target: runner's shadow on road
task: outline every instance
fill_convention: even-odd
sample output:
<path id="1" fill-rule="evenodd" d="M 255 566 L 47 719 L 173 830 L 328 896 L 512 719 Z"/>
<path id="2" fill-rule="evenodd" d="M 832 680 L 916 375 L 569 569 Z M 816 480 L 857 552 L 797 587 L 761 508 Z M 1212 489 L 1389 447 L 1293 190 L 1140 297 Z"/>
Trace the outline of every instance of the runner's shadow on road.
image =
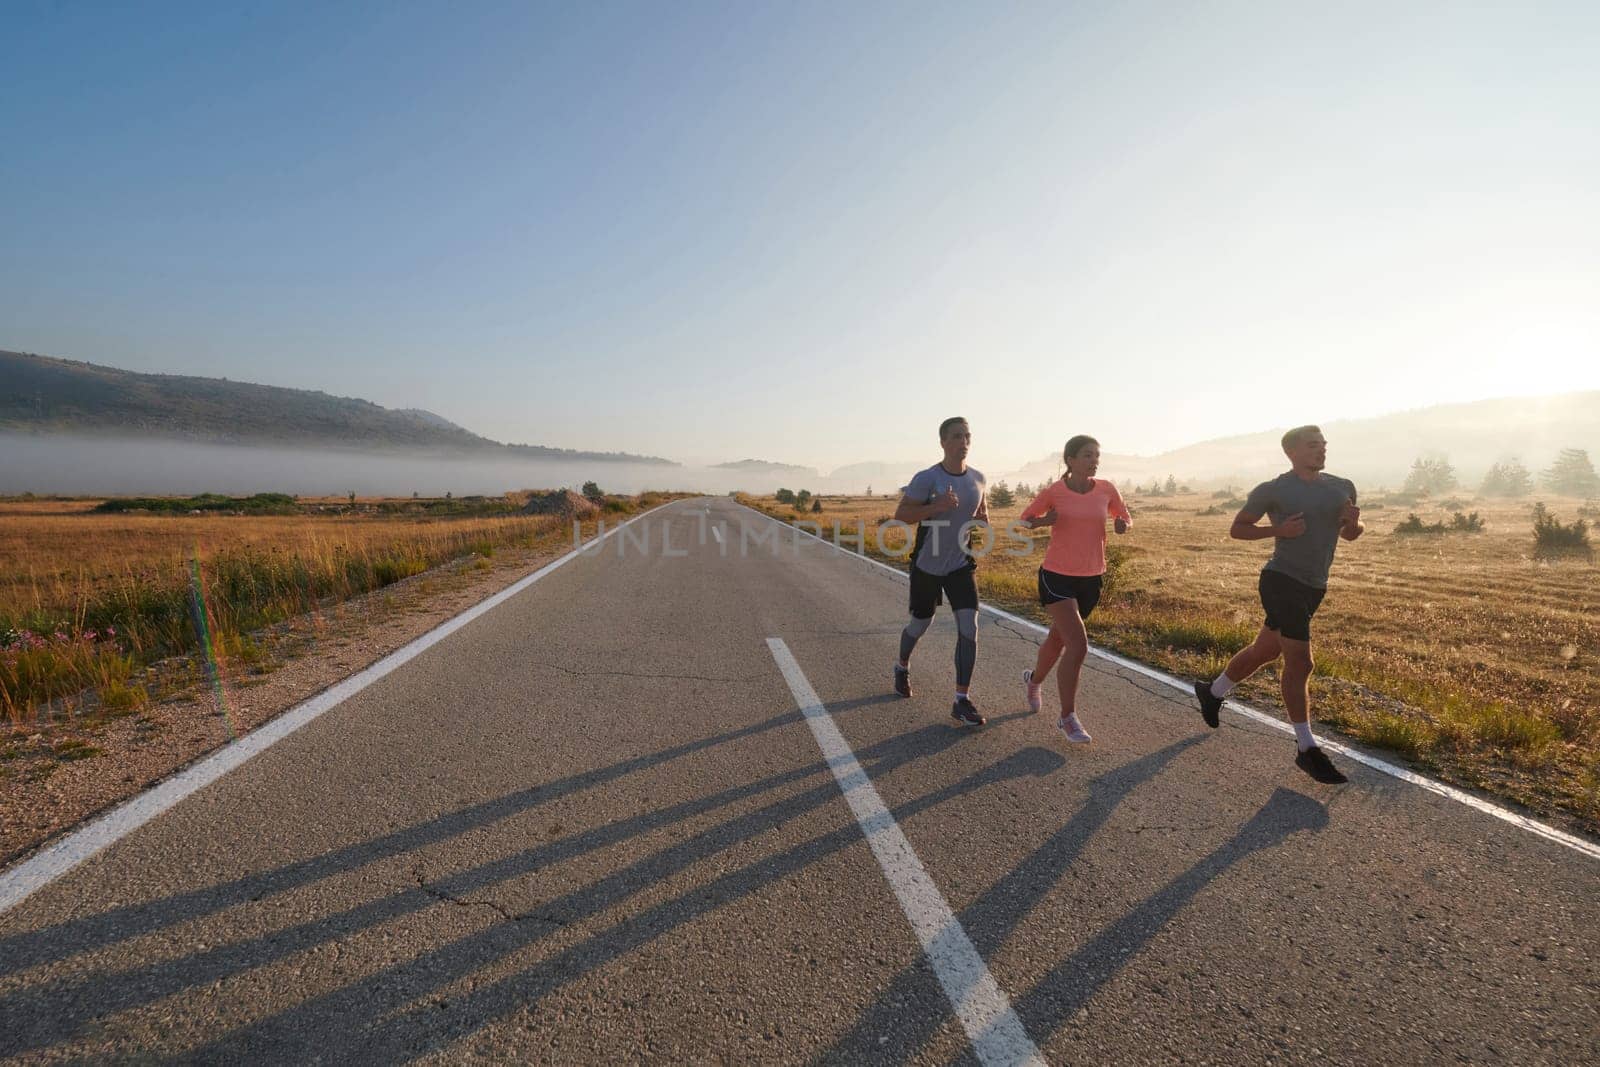
<path id="1" fill-rule="evenodd" d="M 328 1054 L 333 1042 L 342 1047 L 334 1054 L 371 1062 L 406 1059 L 444 1048 L 511 1014 L 535 1012 L 542 998 L 675 931 L 863 841 L 860 827 L 853 821 L 773 855 L 768 855 L 735 870 L 715 876 L 680 895 L 617 922 L 505 978 L 476 985 L 440 1004 L 434 994 L 554 935 L 558 929 L 547 922 L 504 921 L 228 1033 L 194 1053 L 198 1059 L 226 1059 L 252 1049 L 273 1048 L 281 1055 Z M 633 895 L 687 870 L 693 864 L 841 799 L 831 776 L 818 786 L 662 850 L 592 884 L 577 888 L 552 905 L 566 926 L 605 914 Z M 1015 753 L 973 775 L 893 808 L 892 817 L 901 820 L 999 783 L 1053 773 L 1064 763 L 1059 753 L 1034 746 Z M 942 726 L 926 726 L 863 751 L 858 757 L 875 781 L 959 740 L 959 734 Z M 359 1028 L 374 997 L 392 998 L 398 989 L 416 1007 Z"/>
<path id="2" fill-rule="evenodd" d="M 1013 1004 L 1017 1014 L 1036 1042 L 1043 1042 L 1073 1016 L 1209 883 L 1255 852 L 1273 848 L 1300 831 L 1319 832 L 1329 824 L 1325 805 L 1300 793 L 1279 786 L 1261 808 L 1223 844 L 1125 914 L 1052 971 Z"/>
<path id="3" fill-rule="evenodd" d="M 1281 788 L 1225 844 L 1121 918 L 1053 971 L 1014 1006 L 1034 1042 L 1041 1042 L 1083 1006 L 1104 983 L 1149 941 L 1200 889 L 1250 853 L 1273 846 L 1295 831 L 1320 829 L 1328 823 L 1324 806 L 1302 795 Z M 1056 833 L 956 917 L 981 955 L 991 959 L 1054 887 L 1120 805 L 1139 786 L 1157 776 L 1178 755 L 1207 737 L 1195 734 L 1109 772 L 1092 782 L 1086 804 Z M 924 958 L 898 976 L 851 1030 L 820 1058 L 823 1062 L 910 1060 L 951 1016 L 949 1001 Z"/>
<path id="4" fill-rule="evenodd" d="M 542 805 L 664 765 L 681 758 L 804 722 L 799 710 L 785 712 L 755 724 L 554 780 L 452 811 L 383 836 L 351 844 L 311 858 L 211 886 L 143 903 L 124 906 L 34 930 L 25 930 L 0 938 L 0 973 L 11 973 L 85 953 L 349 872 L 387 858 L 417 850 L 537 809 Z M 15 910 L 0 923 L 18 915 Z"/>
<path id="5" fill-rule="evenodd" d="M 424 986 L 432 989 L 439 974 L 464 975 L 504 954 L 504 941 L 531 943 L 600 913 L 698 862 L 837 799 L 837 787 L 821 761 L 693 800 L 620 820 L 465 870 L 426 880 L 342 911 L 243 941 L 215 943 L 201 952 L 114 971 L 101 967 L 82 975 L 22 986 L 0 1000 L 0 1015 L 23 1022 L 0 1035 L 0 1055 L 57 1044 L 82 1031 L 90 1019 L 62 1011 L 66 1005 L 89 1005 L 99 1019 L 240 974 L 451 901 L 460 902 L 508 880 L 556 866 L 609 845 L 816 777 L 817 783 L 796 796 L 732 818 L 526 914 L 508 917 L 517 935 L 506 937 L 503 924 L 435 954 L 440 962 L 421 976 Z M 548 800 L 598 785 L 708 747 L 803 720 L 796 711 L 750 727 L 513 794 L 309 861 L 139 908 L 120 909 L 69 925 L 70 943 L 60 927 L 7 939 L 13 950 L 0 956 L 10 973 L 39 964 L 16 950 L 27 946 L 56 959 L 91 951 L 160 927 L 237 907 L 398 854 L 421 849 L 531 809 Z M 962 734 L 948 726 L 929 724 L 863 749 L 859 759 L 880 777 L 958 743 Z M 1061 763 L 1059 755 L 1036 750 L 1025 758 L 1013 757 L 965 788 L 978 788 L 995 775 L 1046 774 Z M 340 1016 L 359 1008 L 341 1001 L 342 1006 L 323 1020 L 337 1032 Z"/>

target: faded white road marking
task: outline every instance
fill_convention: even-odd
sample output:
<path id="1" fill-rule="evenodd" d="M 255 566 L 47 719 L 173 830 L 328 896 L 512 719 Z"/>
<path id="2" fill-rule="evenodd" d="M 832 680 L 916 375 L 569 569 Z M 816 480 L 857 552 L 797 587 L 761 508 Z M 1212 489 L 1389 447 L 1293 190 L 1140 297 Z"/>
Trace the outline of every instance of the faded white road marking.
<path id="1" fill-rule="evenodd" d="M 1043 1064 L 1043 1060 L 998 984 L 910 845 L 784 642 L 771 636 L 766 642 L 890 885 L 938 977 L 980 1061 L 986 1065 Z"/>

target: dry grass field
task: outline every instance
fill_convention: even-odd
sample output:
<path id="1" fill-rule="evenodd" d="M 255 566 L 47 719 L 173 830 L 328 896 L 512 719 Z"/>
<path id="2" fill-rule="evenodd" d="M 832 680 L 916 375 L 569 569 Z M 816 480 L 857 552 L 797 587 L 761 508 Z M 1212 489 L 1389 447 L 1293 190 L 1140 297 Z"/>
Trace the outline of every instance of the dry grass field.
<path id="1" fill-rule="evenodd" d="M 334 604 L 455 560 L 492 557 L 498 548 L 551 546 L 571 538 L 570 521 L 556 516 L 518 516 L 511 500 L 486 501 L 439 516 L 420 512 L 429 502 L 349 500 L 301 501 L 295 514 L 214 514 L 96 513 L 96 501 L 15 500 L 0 502 L 0 717 L 27 733 L 53 723 L 135 710 L 151 698 L 148 665 L 202 653 L 250 667 L 269 658 L 260 635 L 294 618 L 312 617 Z M 654 500 L 614 499 L 609 511 L 625 515 Z"/>
<path id="2" fill-rule="evenodd" d="M 283 651 L 273 635 L 319 617 L 333 605 L 444 564 L 485 566 L 499 547 L 554 548 L 572 536 L 566 520 L 494 512 L 494 503 L 445 515 L 417 514 L 413 502 L 302 501 L 300 514 L 96 514 L 93 501 L 0 501 L 0 726 L 9 721 L 12 743 L 0 732 L 0 777 L 18 738 L 50 734 L 60 760 L 92 755 L 82 727 L 135 711 L 173 686 L 203 685 L 207 656 L 237 671 L 269 671 Z M 1314 702 L 1318 722 L 1456 783 L 1482 788 L 1593 831 L 1600 826 L 1600 572 L 1592 556 L 1541 557 L 1534 549 L 1531 501 L 1464 503 L 1484 519 L 1483 531 L 1396 535 L 1394 528 L 1413 510 L 1427 523 L 1449 518 L 1449 508 L 1364 500 L 1365 537 L 1341 546 L 1328 597 L 1317 618 Z M 1095 642 L 1183 676 L 1212 676 L 1260 624 L 1254 579 L 1271 547 L 1226 537 L 1235 502 L 1194 494 L 1129 498 L 1136 527 L 1113 545 L 1107 596 L 1089 624 Z M 990 554 L 979 571 L 985 599 L 1038 620 L 1033 578 L 1048 534 L 1040 530 L 1027 558 Z M 894 511 L 892 498 L 829 498 L 821 514 L 800 514 L 770 498 L 747 500 L 776 516 L 869 530 L 868 551 L 903 565 L 903 541 L 881 549 L 869 534 Z M 1276 677 L 1265 671 L 1242 688 L 1241 697 L 1262 707 L 1277 707 Z M 1550 510 L 1567 522 L 1581 515 L 1584 501 L 1550 498 Z M 991 512 L 1001 525 L 1020 513 L 1021 502 Z M 625 513 L 666 497 L 614 502 Z M 1003 700 L 1007 691 L 993 681 L 989 700 Z"/>
<path id="3" fill-rule="evenodd" d="M 1367 532 L 1358 542 L 1341 544 L 1326 601 L 1316 618 L 1313 708 L 1318 721 L 1361 743 L 1388 750 L 1445 779 L 1498 793 L 1593 830 L 1600 827 L 1600 572 L 1593 557 L 1537 555 L 1532 526 L 1533 501 L 1461 501 L 1463 510 L 1481 514 L 1483 531 L 1397 535 L 1393 529 L 1413 511 L 1428 525 L 1452 516 L 1443 504 L 1388 502 L 1379 497 L 1362 502 Z M 1234 650 L 1252 638 L 1261 621 L 1254 583 L 1271 544 L 1231 541 L 1226 532 L 1239 502 L 1192 494 L 1156 497 L 1129 495 L 1136 526 L 1115 545 L 1109 593 L 1089 622 L 1092 641 L 1185 677 L 1214 677 Z M 1035 599 L 1035 577 L 1047 535 L 1042 529 L 1027 559 L 992 553 L 979 568 L 980 588 L 988 601 L 1045 622 Z M 748 501 L 779 517 L 872 528 L 893 513 L 893 498 L 826 498 L 822 514 L 800 514 L 768 497 Z M 1242 698 L 1261 707 L 1280 707 L 1276 676 L 1264 671 L 1240 690 Z M 1552 513 L 1569 523 L 1581 514 L 1582 500 L 1546 498 Z M 1026 500 L 990 511 L 997 525 L 1016 518 Z M 893 562 L 896 556 L 868 539 L 869 550 Z M 889 547 L 904 547 L 895 533 Z"/>

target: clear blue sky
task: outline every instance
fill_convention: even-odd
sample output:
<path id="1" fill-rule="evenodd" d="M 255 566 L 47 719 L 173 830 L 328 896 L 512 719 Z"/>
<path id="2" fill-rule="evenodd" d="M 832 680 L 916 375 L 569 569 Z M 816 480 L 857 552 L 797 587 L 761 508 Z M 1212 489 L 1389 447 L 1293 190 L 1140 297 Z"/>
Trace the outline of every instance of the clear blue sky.
<path id="1" fill-rule="evenodd" d="M 0 6 L 0 346 L 125 367 L 305 387 L 431 410 L 497 439 L 718 461 L 753 456 L 821 466 L 928 454 L 939 418 L 960 411 L 974 421 L 974 462 L 1000 469 L 1052 452 L 1071 432 L 1095 432 L 1109 452 L 1147 452 L 1221 434 L 1496 395 L 1600 388 L 1600 4 L 566 4 L 43 4 Z"/>

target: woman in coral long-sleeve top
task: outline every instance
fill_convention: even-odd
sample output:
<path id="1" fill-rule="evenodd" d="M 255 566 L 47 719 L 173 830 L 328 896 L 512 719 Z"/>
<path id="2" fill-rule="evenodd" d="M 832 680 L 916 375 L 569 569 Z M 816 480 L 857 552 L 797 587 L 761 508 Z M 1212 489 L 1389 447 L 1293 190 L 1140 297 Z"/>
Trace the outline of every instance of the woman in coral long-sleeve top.
<path id="1" fill-rule="evenodd" d="M 1051 536 L 1044 562 L 1038 573 L 1038 596 L 1052 620 L 1051 630 L 1039 650 L 1036 666 L 1023 674 L 1030 711 L 1041 710 L 1041 683 L 1059 659 L 1058 683 L 1062 714 L 1057 726 L 1071 743 L 1088 743 L 1092 739 L 1077 717 L 1075 704 L 1079 678 L 1088 647 L 1084 622 L 1099 600 L 1105 564 L 1106 520 L 1111 517 L 1118 535 L 1127 532 L 1132 517 L 1113 483 L 1095 478 L 1100 454 L 1099 442 L 1086 435 L 1077 435 L 1067 441 L 1063 455 L 1067 470 L 1065 476 L 1045 487 L 1024 510 L 1020 518 L 1031 527 L 1051 526 Z"/>

